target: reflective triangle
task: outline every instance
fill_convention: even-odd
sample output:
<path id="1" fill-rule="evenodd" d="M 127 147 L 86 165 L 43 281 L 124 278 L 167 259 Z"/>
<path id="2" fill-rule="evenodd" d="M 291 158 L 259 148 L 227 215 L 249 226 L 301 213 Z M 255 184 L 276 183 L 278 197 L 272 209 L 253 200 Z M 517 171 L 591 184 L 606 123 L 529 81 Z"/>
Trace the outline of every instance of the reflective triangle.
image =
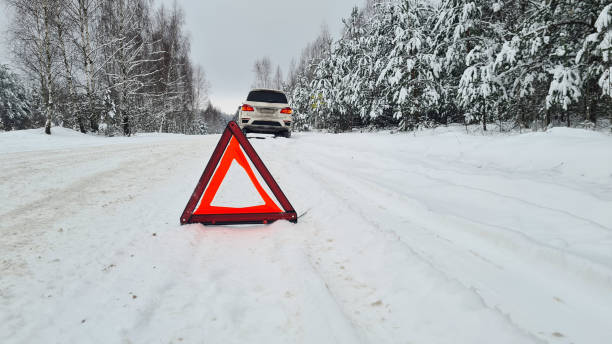
<path id="1" fill-rule="evenodd" d="M 215 224 L 267 223 L 282 219 L 297 223 L 297 214 L 276 182 L 236 123 L 232 121 L 228 124 L 199 181 L 181 217 L 181 224 L 192 223 Z M 263 201 L 263 205 L 240 207 L 213 206 L 212 203 L 230 167 L 234 161 L 244 170 Z M 276 204 L 260 184 L 246 157 L 245 152 L 279 203 L 281 207 Z"/>

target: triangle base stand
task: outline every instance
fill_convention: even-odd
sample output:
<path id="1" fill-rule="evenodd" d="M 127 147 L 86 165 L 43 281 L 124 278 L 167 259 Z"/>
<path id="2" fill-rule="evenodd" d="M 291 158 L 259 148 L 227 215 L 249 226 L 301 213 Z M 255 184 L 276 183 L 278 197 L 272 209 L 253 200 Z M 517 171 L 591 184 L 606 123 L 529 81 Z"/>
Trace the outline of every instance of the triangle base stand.
<path id="1" fill-rule="evenodd" d="M 297 214 L 294 212 L 285 212 L 281 213 L 272 213 L 250 214 L 224 214 L 202 215 L 193 215 L 188 223 L 200 223 L 206 225 L 222 225 L 245 224 L 268 224 L 280 220 L 286 220 L 293 223 L 297 223 Z"/>

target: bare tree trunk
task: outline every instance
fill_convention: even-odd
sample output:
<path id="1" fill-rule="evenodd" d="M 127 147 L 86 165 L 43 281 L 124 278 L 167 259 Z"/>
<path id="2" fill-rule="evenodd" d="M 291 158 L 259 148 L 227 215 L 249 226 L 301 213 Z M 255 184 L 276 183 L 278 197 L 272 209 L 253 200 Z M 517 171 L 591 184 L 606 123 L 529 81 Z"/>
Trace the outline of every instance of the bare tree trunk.
<path id="1" fill-rule="evenodd" d="M 44 38 L 44 45 L 46 62 L 45 67 L 47 92 L 46 107 L 46 114 L 45 133 L 49 135 L 51 134 L 51 127 L 53 116 L 53 102 L 52 89 L 53 91 L 52 82 L 52 58 L 51 53 L 50 20 L 51 14 L 48 0 L 43 0 L 43 18 L 45 27 Z"/>
<path id="2" fill-rule="evenodd" d="M 522 126 L 523 126 L 525 122 L 524 113 L 524 109 L 523 104 L 521 101 L 519 104 L 519 113 L 520 111 L 519 120 L 519 133 L 522 133 Z"/>
<path id="3" fill-rule="evenodd" d="M 584 86 L 584 93 L 583 97 L 584 102 L 583 103 L 585 115 L 585 119 L 588 121 L 592 122 L 592 115 L 590 110 L 589 101 L 589 90 L 588 83 L 585 84 L 587 84 L 585 88 Z"/>
<path id="4" fill-rule="evenodd" d="M 69 88 L 69 97 L 71 113 L 79 127 L 79 129 L 82 133 L 86 133 L 82 117 L 80 113 L 76 108 L 76 102 L 77 100 L 73 77 L 72 68 L 67 55 L 64 38 L 63 35 L 65 30 L 64 23 L 58 20 L 57 24 L 58 38 L 60 43 L 60 47 L 62 52 L 65 71 L 68 84 Z"/>
<path id="5" fill-rule="evenodd" d="M 124 135 L 129 136 L 130 131 L 129 124 L 129 112 L 124 107 L 126 106 L 128 95 L 128 65 L 125 41 L 123 38 L 120 42 L 120 46 L 119 50 L 118 59 L 120 71 L 120 81 L 121 85 L 119 91 L 119 108 L 118 114 L 121 121 L 121 125 L 123 128 Z M 119 0 L 119 32 L 127 36 L 126 8 L 123 0 Z"/>
<path id="6" fill-rule="evenodd" d="M 123 115 L 122 123 L 124 134 L 125 135 L 129 137 L 130 135 L 131 137 L 131 129 L 129 120 L 129 116 L 127 112 L 124 112 L 124 117 Z"/>
<path id="7" fill-rule="evenodd" d="M 483 113 L 483 117 L 481 118 L 483 118 L 482 122 L 483 126 L 483 131 L 487 131 L 487 124 L 486 113 Z"/>
<path id="8" fill-rule="evenodd" d="M 88 101 L 88 109 L 89 113 L 88 115 L 92 131 L 97 132 L 99 129 L 98 117 L 95 112 L 94 105 L 95 82 L 94 77 L 94 66 L 91 54 L 92 54 L 91 39 L 89 29 L 90 18 L 89 9 L 90 4 L 88 0 L 78 0 L 79 10 L 78 8 L 79 26 L 81 37 L 81 51 L 83 62 L 82 60 L 86 78 L 86 93 Z"/>
<path id="9" fill-rule="evenodd" d="M 487 131 L 487 127 L 486 110 L 486 100 L 487 99 L 483 100 L 483 110 L 482 117 L 483 131 Z"/>

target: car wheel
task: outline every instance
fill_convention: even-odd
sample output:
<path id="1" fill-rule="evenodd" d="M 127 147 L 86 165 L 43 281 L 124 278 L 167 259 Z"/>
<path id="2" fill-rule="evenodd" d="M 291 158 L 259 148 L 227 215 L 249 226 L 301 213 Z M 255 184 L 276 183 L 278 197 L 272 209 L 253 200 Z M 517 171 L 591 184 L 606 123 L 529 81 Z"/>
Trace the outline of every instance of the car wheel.
<path id="1" fill-rule="evenodd" d="M 280 136 L 281 137 L 290 138 L 291 136 L 291 131 L 283 131 L 281 132 L 275 133 L 274 136 L 275 138 Z"/>

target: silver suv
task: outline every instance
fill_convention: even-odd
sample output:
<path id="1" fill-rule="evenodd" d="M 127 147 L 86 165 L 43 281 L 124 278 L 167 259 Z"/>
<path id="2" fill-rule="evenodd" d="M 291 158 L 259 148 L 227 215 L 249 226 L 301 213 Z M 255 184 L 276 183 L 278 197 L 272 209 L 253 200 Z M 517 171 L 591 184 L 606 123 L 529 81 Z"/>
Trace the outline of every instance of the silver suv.
<path id="1" fill-rule="evenodd" d="M 264 133 L 270 133 L 281 136 L 290 137 L 293 111 L 289 105 L 286 95 L 282 91 L 267 89 L 254 89 L 249 92 L 247 99 L 238 111 L 238 123 L 243 132 Z"/>

